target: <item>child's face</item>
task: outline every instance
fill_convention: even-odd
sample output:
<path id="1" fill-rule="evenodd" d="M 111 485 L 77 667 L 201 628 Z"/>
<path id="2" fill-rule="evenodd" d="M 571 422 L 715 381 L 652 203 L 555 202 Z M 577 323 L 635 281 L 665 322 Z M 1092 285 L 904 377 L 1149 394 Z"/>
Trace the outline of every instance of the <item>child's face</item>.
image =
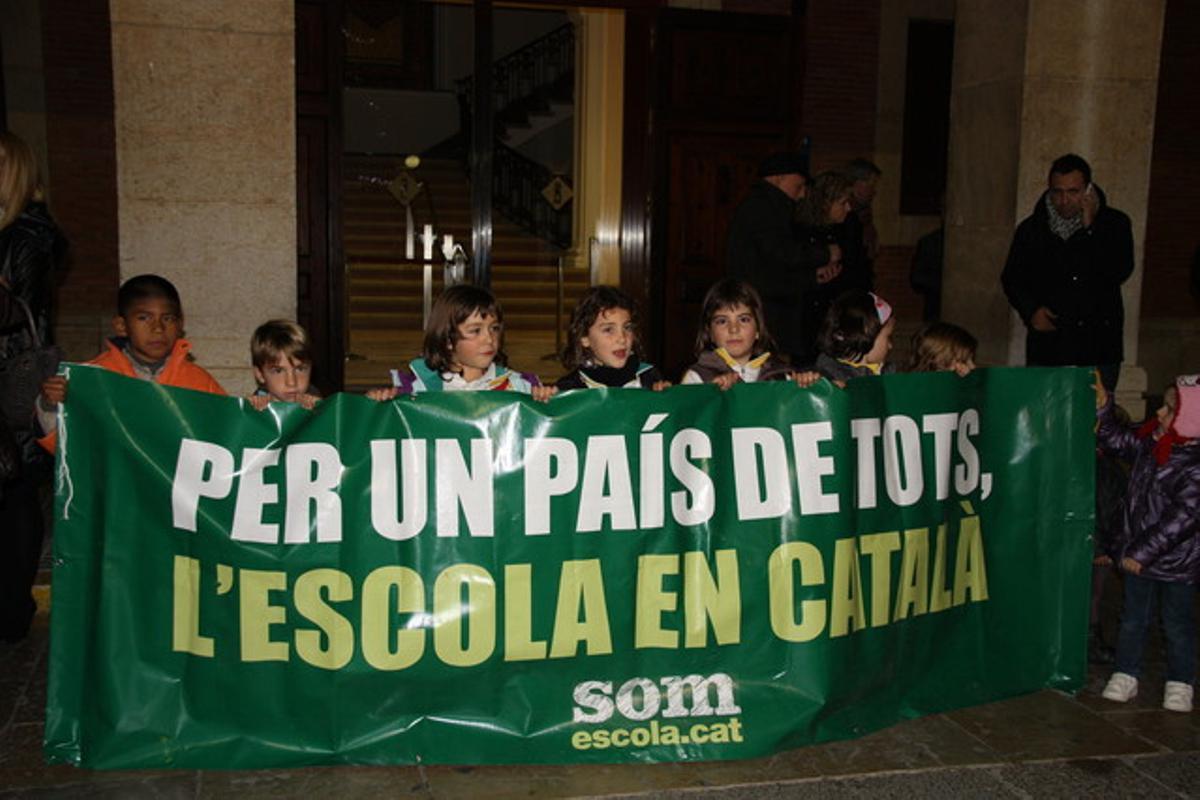
<path id="1" fill-rule="evenodd" d="M 737 363 L 745 363 L 750 359 L 759 335 L 757 323 L 754 313 L 744 304 L 738 304 L 720 308 L 712 316 L 709 326 L 709 336 L 715 348 L 723 348 Z"/>
<path id="2" fill-rule="evenodd" d="M 885 363 L 888 355 L 892 348 L 891 338 L 895 327 L 895 316 L 886 322 L 877 335 L 871 349 L 863 358 L 864 363 L 881 364 Z"/>
<path id="3" fill-rule="evenodd" d="M 587 334 L 579 339 L 582 346 L 590 350 L 593 358 L 602 365 L 618 369 L 625 366 L 632 351 L 636 338 L 630 312 L 621 308 L 612 308 L 601 311 L 588 330 Z"/>
<path id="4" fill-rule="evenodd" d="M 1176 387 L 1169 387 L 1164 395 L 1163 405 L 1157 410 L 1156 414 L 1159 424 L 1158 434 L 1165 434 L 1171 425 L 1175 417 L 1178 397 Z"/>
<path id="5" fill-rule="evenodd" d="M 502 326 L 493 315 L 483 316 L 477 311 L 457 326 L 458 337 L 451 354 L 451 366 L 456 371 L 461 371 L 464 379 L 469 381 L 477 379 L 485 373 L 491 365 L 502 343 Z"/>
<path id="6" fill-rule="evenodd" d="M 183 318 L 179 309 L 166 298 L 145 298 L 133 302 L 126 310 L 125 314 L 114 317 L 113 326 L 118 336 L 128 337 L 131 353 L 142 363 L 151 364 L 162 361 L 169 356 L 183 331 Z"/>
<path id="7" fill-rule="evenodd" d="M 254 366 L 254 375 L 259 384 L 265 388 L 273 400 L 291 403 L 299 402 L 302 396 L 308 392 L 311 375 L 311 363 L 304 361 L 299 361 L 281 353 L 276 358 L 275 362 L 262 367 Z"/>

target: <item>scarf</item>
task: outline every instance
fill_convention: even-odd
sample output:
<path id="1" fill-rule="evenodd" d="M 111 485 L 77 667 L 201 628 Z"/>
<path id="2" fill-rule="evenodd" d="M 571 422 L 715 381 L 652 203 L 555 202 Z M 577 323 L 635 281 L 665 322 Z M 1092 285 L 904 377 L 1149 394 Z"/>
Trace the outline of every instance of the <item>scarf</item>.
<path id="1" fill-rule="evenodd" d="M 1074 234 L 1083 229 L 1083 217 L 1081 213 L 1070 219 L 1061 216 L 1051 201 L 1048 191 L 1044 196 L 1044 205 L 1048 214 L 1048 226 L 1054 234 L 1064 241 L 1070 239 Z"/>
<path id="2" fill-rule="evenodd" d="M 625 365 L 619 369 L 599 364 L 582 366 L 579 371 L 584 383 L 590 388 L 611 387 L 624 387 L 638 375 L 639 362 L 632 358 L 627 360 Z"/>

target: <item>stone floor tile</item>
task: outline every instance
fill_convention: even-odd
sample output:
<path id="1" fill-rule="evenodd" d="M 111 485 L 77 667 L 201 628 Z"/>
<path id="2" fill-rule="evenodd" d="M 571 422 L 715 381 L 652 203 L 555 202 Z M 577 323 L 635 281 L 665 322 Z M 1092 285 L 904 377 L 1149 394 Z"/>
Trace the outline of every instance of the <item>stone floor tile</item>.
<path id="1" fill-rule="evenodd" d="M 428 793 L 417 767 L 405 767 L 337 766 L 288 769 L 233 771 L 207 770 L 199 772 L 196 789 L 196 798 L 295 798 L 299 797 L 324 798 L 341 796 L 351 798 L 366 797 L 424 795 Z"/>
<path id="2" fill-rule="evenodd" d="M 966 734 L 960 726 L 944 715 L 934 715 L 902 723 L 860 738 L 827 743 L 805 749 L 806 755 L 816 763 L 821 774 L 829 776 L 899 770 L 994 763 L 1001 761 L 1001 757 L 981 740 Z"/>
<path id="3" fill-rule="evenodd" d="M 187 774 L 177 771 L 107 771 L 82 769 L 64 764 L 46 764 L 42 753 L 43 723 L 37 722 L 10 725 L 0 732 L 0 790 L 9 790 L 77 786 L 105 785 L 114 782 L 135 782 Z"/>
<path id="4" fill-rule="evenodd" d="M 167 775 L 122 777 L 87 783 L 37 787 L 14 790 L 10 792 L 0 791 L 0 799 L 5 800 L 20 798 L 25 799 L 85 798 L 104 800 L 126 800 L 131 797 L 140 800 L 191 800 L 195 797 L 195 773 L 176 773 Z"/>
<path id="5" fill-rule="evenodd" d="M 48 649 L 49 634 L 48 629 L 48 617 L 39 614 L 34 619 L 29 635 L 16 642 L 0 642 L 0 673 L 11 676 L 25 674 L 40 660 Z"/>
<path id="6" fill-rule="evenodd" d="M 1193 713 L 1189 714 L 1167 711 L 1160 708 L 1120 711 L 1105 714 L 1105 718 L 1110 722 L 1133 734 L 1153 742 L 1161 748 L 1170 751 L 1200 751 L 1200 714 Z"/>
<path id="7" fill-rule="evenodd" d="M 1127 761 L 1130 768 L 1145 776 L 1146 780 L 1161 784 L 1160 796 L 1166 796 L 1171 790 L 1183 797 L 1194 797 L 1200 794 L 1200 753 L 1178 753 L 1132 758 Z"/>
<path id="8" fill-rule="evenodd" d="M 6 675 L 0 682 L 0 729 L 9 724 L 12 720 L 16 707 L 22 698 L 27 680 L 23 675 Z"/>
<path id="9" fill-rule="evenodd" d="M 1098 798 L 1164 798 L 1164 787 L 1149 779 L 1143 774 L 1120 759 L 1114 758 L 1067 760 L 1033 764 L 1012 765 L 1002 768 L 999 773 L 1002 780 L 1030 798 L 1058 798 L 1075 797 Z"/>
<path id="10" fill-rule="evenodd" d="M 693 790 L 675 790 L 653 794 L 655 800 L 747 800 L 839 800 L 855 798 L 897 798 L 901 800 L 930 797 L 961 798 L 997 798 L 1008 800 L 1021 796 L 998 779 L 996 767 L 980 768 L 959 767 L 906 773 L 891 773 L 863 776 L 854 776 L 774 783 L 761 783 L 721 787 L 699 793 Z M 625 795 L 609 796 L 605 800 L 631 800 L 649 795 L 630 792 Z"/>
<path id="11" fill-rule="evenodd" d="M 44 662 L 39 662 L 32 670 L 14 706 L 12 722 L 16 724 L 38 722 L 44 721 L 45 714 L 47 687 L 47 676 Z"/>
<path id="12" fill-rule="evenodd" d="M 424 770 L 432 797 L 451 798 L 465 797 L 486 785 L 488 798 L 549 798 L 664 791 L 680 788 L 701 788 L 716 785 L 730 779 L 730 774 L 712 771 L 726 766 L 718 762 L 688 763 L 600 765 L 594 764 L 455 767 L 429 767 Z M 729 764 L 739 764 L 748 762 L 725 762 Z"/>
<path id="13" fill-rule="evenodd" d="M 963 727 L 966 731 L 990 747 L 1007 760 L 1078 758 L 1157 752 L 1156 745 L 1121 729 L 1073 698 L 1054 691 L 1044 691 L 1034 694 L 981 706 L 950 712 L 946 715 Z"/>
<path id="14" fill-rule="evenodd" d="M 1010 789 L 999 777 L 999 768 L 964 768 L 960 767 L 911 773 L 891 774 L 835 779 L 824 782 L 831 788 L 848 790 L 844 797 L 858 798 L 907 800 L 932 797 L 981 799 L 986 798 L 1001 798 L 1008 800 L 1021 796 Z"/>
<path id="15" fill-rule="evenodd" d="M 751 783 L 758 781 L 793 781 L 806 778 L 816 778 L 823 774 L 825 759 L 817 753 L 822 746 L 810 746 L 787 750 L 765 758 L 741 761 L 709 762 L 697 766 L 703 768 L 702 777 L 711 785 Z"/>

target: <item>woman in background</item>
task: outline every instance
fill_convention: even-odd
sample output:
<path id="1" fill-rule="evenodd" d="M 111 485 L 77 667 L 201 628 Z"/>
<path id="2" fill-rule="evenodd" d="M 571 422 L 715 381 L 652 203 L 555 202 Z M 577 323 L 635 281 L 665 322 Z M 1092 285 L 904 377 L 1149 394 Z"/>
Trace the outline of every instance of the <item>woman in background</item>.
<path id="1" fill-rule="evenodd" d="M 65 241 L 46 209 L 34 154 L 26 143 L 9 132 L 0 132 L 0 363 L 35 346 L 25 307 L 32 315 L 34 328 L 42 343 L 50 342 L 53 275 L 65 248 Z M 0 517 L 7 532 L 0 540 L 0 640 L 13 641 L 25 637 L 37 607 L 30 593 L 39 563 L 45 524 L 43 490 L 49 483 L 52 463 L 36 445 L 32 407 L 28 416 L 10 417 L 6 420 L 23 453 L 20 471 L 0 486 Z"/>

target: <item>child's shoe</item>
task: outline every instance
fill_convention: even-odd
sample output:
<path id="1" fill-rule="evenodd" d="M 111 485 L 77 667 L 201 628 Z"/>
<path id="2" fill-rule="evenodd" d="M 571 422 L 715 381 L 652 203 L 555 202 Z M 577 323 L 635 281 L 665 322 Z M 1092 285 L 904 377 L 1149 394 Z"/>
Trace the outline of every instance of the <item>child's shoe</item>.
<path id="1" fill-rule="evenodd" d="M 1163 704 L 1163 709 L 1179 712 L 1191 712 L 1193 707 L 1193 696 L 1194 690 L 1192 684 L 1176 681 L 1166 681 Z"/>
<path id="2" fill-rule="evenodd" d="M 1138 678 L 1122 672 L 1115 672 L 1110 678 L 1102 693 L 1103 698 L 1117 702 L 1127 702 L 1137 696 Z"/>

